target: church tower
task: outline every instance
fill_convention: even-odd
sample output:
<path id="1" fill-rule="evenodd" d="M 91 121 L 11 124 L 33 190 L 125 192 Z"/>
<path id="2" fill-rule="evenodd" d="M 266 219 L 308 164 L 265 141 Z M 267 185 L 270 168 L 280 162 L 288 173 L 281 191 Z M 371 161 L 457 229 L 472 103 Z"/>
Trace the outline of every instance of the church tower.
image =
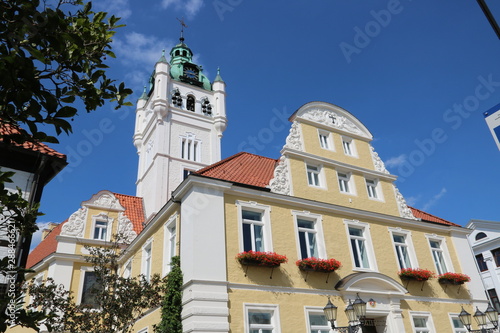
<path id="1" fill-rule="evenodd" d="M 149 218 L 158 211 L 170 198 L 172 192 L 190 172 L 214 163 L 221 159 L 221 139 L 227 123 L 225 105 L 225 84 L 218 71 L 213 83 L 204 75 L 202 67 L 193 62 L 193 54 L 181 35 L 180 42 L 170 52 L 170 61 L 167 61 L 164 53 L 156 64 L 148 86 L 137 103 L 135 131 L 133 139 L 139 156 L 138 174 L 136 184 L 136 195 L 144 198 L 146 217 Z"/>

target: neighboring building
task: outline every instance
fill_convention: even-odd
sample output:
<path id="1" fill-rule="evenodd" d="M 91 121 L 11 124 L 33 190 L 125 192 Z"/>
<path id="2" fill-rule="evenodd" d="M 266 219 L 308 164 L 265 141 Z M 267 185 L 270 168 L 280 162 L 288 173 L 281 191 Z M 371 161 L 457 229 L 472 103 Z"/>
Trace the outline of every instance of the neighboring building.
<path id="1" fill-rule="evenodd" d="M 394 183 L 397 177 L 389 173 L 371 145 L 372 135 L 360 121 L 346 110 L 328 103 L 314 102 L 303 105 L 290 117 L 291 128 L 279 160 L 242 152 L 220 161 L 220 138 L 225 127 L 224 84 L 219 75 L 211 86 L 191 60 L 192 53 L 182 41 L 171 52 L 170 66 L 163 58 L 156 64 L 152 89 L 139 100 L 134 141 L 139 153 L 139 168 L 137 184 L 137 197 L 128 197 L 136 208 L 143 204 L 145 209 L 143 230 L 132 218 L 122 195 L 104 191 L 95 195 L 63 224 L 52 231 L 30 256 L 30 264 L 40 278 L 55 276 L 82 301 L 87 269 L 81 258 L 83 244 L 101 244 L 104 240 L 99 221 L 121 221 L 136 234 L 120 261 L 123 276 L 169 274 L 171 256 L 180 254 L 183 277 L 183 332 L 245 332 L 331 332 L 322 311 L 329 297 L 339 309 L 338 326 L 348 325 L 343 309 L 358 295 L 367 302 L 367 325 L 362 332 L 465 332 L 458 319 L 462 307 L 472 314 L 477 307 L 485 310 L 488 302 L 467 241 L 470 230 L 408 206 Z M 407 282 L 397 276 L 401 268 L 424 268 L 436 273 L 455 272 L 470 274 L 472 281 L 464 285 L 442 285 L 435 279 L 424 282 Z M 289 261 L 275 268 L 242 265 L 236 259 L 237 254 L 248 250 L 272 252 L 287 256 Z M 300 271 L 294 262 L 307 257 L 339 260 L 343 266 L 332 274 Z M 153 325 L 160 321 L 160 309 L 153 309 L 135 324 L 136 332 L 153 332 Z M 119 228 L 120 222 L 106 227 L 106 237 Z M 203 96 L 212 107 L 211 114 L 203 111 Z M 140 213 L 135 209 L 137 222 L 141 221 Z"/>
<path id="2" fill-rule="evenodd" d="M 477 220 L 471 220 L 466 227 L 472 230 L 468 238 L 471 247 L 476 260 L 477 268 L 480 273 L 487 294 L 493 306 L 500 312 L 500 300 L 499 302 L 500 289 L 500 222 Z"/>
<path id="3" fill-rule="evenodd" d="M 40 203 L 43 187 L 66 166 L 66 156 L 61 154 L 42 143 L 38 142 L 26 142 L 22 144 L 18 144 L 13 141 L 7 144 L 1 138 L 2 136 L 18 135 L 19 131 L 14 126 L 0 122 L 0 172 L 15 172 L 11 183 L 4 183 L 6 189 L 13 192 L 17 192 L 17 188 L 21 189 L 23 194 L 23 198 L 31 204 Z M 25 267 L 31 243 L 31 235 L 23 237 L 18 234 L 16 238 L 15 251 L 15 261 L 17 266 L 21 267 Z M 7 227 L 9 221 L 4 219 L 6 215 L 1 215 L 2 228 L 0 228 L 0 259 L 9 256 L 9 249 L 13 247 L 10 242 L 9 233 L 12 229 Z M 3 293 L 7 285 L 6 275 L 0 274 L 0 293 Z"/>

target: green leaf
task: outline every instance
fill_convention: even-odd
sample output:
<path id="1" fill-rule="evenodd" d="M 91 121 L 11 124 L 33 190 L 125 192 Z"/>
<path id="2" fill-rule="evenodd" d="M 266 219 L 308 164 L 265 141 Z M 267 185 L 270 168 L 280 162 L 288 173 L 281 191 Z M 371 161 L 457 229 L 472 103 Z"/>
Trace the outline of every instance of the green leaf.
<path id="1" fill-rule="evenodd" d="M 68 106 L 64 106 L 53 116 L 56 118 L 65 118 L 72 117 L 77 113 L 77 109 L 73 107 Z"/>

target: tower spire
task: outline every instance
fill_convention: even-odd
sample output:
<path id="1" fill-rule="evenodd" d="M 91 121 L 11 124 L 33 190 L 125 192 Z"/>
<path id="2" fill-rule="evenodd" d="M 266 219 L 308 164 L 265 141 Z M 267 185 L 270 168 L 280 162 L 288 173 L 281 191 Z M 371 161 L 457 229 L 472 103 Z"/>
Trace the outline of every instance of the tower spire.
<path id="1" fill-rule="evenodd" d="M 188 27 L 185 22 L 184 19 L 184 18 L 179 19 L 179 18 L 176 19 L 180 22 L 181 26 L 181 32 L 180 37 L 179 39 L 182 44 L 184 42 L 183 31 L 184 33 L 184 28 L 187 28 Z"/>

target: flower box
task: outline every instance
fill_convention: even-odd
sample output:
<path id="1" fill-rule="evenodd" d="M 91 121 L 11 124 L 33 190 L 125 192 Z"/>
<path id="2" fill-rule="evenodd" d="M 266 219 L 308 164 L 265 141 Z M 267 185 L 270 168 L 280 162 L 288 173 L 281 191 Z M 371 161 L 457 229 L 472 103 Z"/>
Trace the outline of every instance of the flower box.
<path id="1" fill-rule="evenodd" d="M 435 274 L 431 271 L 423 269 L 417 268 L 407 268 L 399 271 L 398 274 L 402 280 L 407 280 L 422 281 L 426 281 L 435 276 Z"/>
<path id="2" fill-rule="evenodd" d="M 444 284 L 460 285 L 470 281 L 470 277 L 466 275 L 461 273 L 456 273 L 449 272 L 438 275 L 438 279 L 439 283 Z"/>
<path id="3" fill-rule="evenodd" d="M 322 259 L 311 257 L 312 258 L 307 258 L 299 260 L 296 263 L 300 270 L 305 271 L 312 271 L 329 273 L 334 271 L 341 267 L 340 261 L 333 259 Z"/>
<path id="4" fill-rule="evenodd" d="M 247 251 L 246 252 L 242 252 L 237 255 L 236 258 L 242 265 L 253 266 L 275 267 L 280 266 L 281 263 L 286 263 L 288 260 L 285 255 L 280 255 L 274 252 Z"/>

